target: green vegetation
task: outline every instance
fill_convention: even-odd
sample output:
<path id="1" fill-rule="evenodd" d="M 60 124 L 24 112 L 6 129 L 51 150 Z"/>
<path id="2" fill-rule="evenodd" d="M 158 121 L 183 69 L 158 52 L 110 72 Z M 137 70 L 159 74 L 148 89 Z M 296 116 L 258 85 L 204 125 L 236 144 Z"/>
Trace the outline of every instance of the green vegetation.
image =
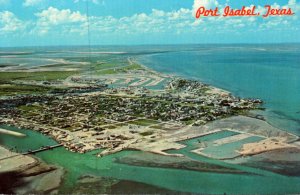
<path id="1" fill-rule="evenodd" d="M 109 125 L 109 126 L 104 127 L 108 129 L 113 129 L 117 128 L 117 127 L 113 125 Z"/>
<path id="2" fill-rule="evenodd" d="M 140 65 L 138 64 L 134 64 L 124 67 L 124 70 L 128 70 L 126 71 L 131 70 L 140 70 L 144 68 Z"/>
<path id="3" fill-rule="evenodd" d="M 206 92 L 210 90 L 212 90 L 208 87 L 203 87 L 202 89 L 201 87 L 201 92 L 205 93 Z"/>
<path id="4" fill-rule="evenodd" d="M 4 63 L 5 64 L 0 64 L 0 68 L 12 66 L 18 66 L 18 64 L 16 64 Z"/>
<path id="5" fill-rule="evenodd" d="M 0 95 L 4 96 L 21 95 L 31 94 L 40 93 L 45 93 L 52 89 L 49 87 L 43 87 L 37 86 L 25 85 L 3 84 L 5 85 L 0 85 Z"/>
<path id="6" fill-rule="evenodd" d="M 42 109 L 42 107 L 38 105 L 23 105 L 18 107 L 21 111 L 28 112 L 38 111 Z"/>
<path id="7" fill-rule="evenodd" d="M 53 67 L 57 68 L 55 67 L 62 68 L 79 68 L 82 66 L 79 64 L 51 64 L 47 65 L 40 66 L 42 67 L 48 67 L 55 68 Z"/>
<path id="8" fill-rule="evenodd" d="M 81 127 L 81 124 L 78 122 L 75 123 L 71 125 L 67 125 L 66 123 L 65 129 L 72 132 L 75 132 L 75 130 Z"/>
<path id="9" fill-rule="evenodd" d="M 115 69 L 109 69 L 105 70 L 97 71 L 98 76 L 99 75 L 110 74 L 114 74 L 119 73 L 119 71 Z"/>
<path id="10" fill-rule="evenodd" d="M 25 117 L 31 117 L 39 115 L 39 111 L 43 110 L 42 109 L 42 107 L 38 105 L 21 105 L 23 106 L 19 106 L 18 109 L 22 111 L 22 115 Z"/>
<path id="11" fill-rule="evenodd" d="M 75 71 L 43 71 L 41 72 L 0 72 L 0 83 L 9 83 L 14 80 L 27 80 L 44 81 L 48 81 L 61 80 L 65 79 L 70 76 L 79 73 Z"/>
<path id="12" fill-rule="evenodd" d="M 204 105 L 199 107 L 204 111 L 209 111 L 215 107 L 211 105 Z"/>
<path id="13" fill-rule="evenodd" d="M 115 68 L 119 68 L 123 66 L 115 63 L 102 63 L 100 64 L 95 65 L 95 67 L 97 70 L 110 69 Z"/>
<path id="14" fill-rule="evenodd" d="M 158 129 L 162 129 L 164 128 L 160 125 L 153 125 L 155 126 L 151 126 L 151 128 Z"/>
<path id="15" fill-rule="evenodd" d="M 151 131 L 148 131 L 144 132 L 138 133 L 143 136 L 148 136 L 153 134 L 155 132 Z"/>
<path id="16" fill-rule="evenodd" d="M 182 79 L 178 81 L 178 86 L 176 87 L 181 88 L 182 88 L 186 86 L 188 83 L 188 82 L 189 81 L 185 80 Z"/>
<path id="17" fill-rule="evenodd" d="M 139 119 L 139 120 L 127 122 L 134 125 L 136 125 L 147 126 L 155 124 L 158 124 L 158 122 L 153 120 L 143 119 Z"/>
<path id="18" fill-rule="evenodd" d="M 249 112 L 248 110 L 236 109 L 234 109 L 232 110 L 233 114 L 238 115 L 243 115 L 247 116 Z"/>
<path id="19" fill-rule="evenodd" d="M 195 107 L 198 105 L 194 103 L 181 103 L 178 105 L 182 106 Z"/>
<path id="20" fill-rule="evenodd" d="M 194 123 L 196 121 L 194 120 L 187 120 L 189 121 L 185 121 L 183 122 L 187 125 L 190 125 Z"/>
<path id="21" fill-rule="evenodd" d="M 141 70 L 143 69 L 141 65 L 137 64 L 133 64 L 131 65 L 125 66 L 112 68 L 104 70 L 97 71 L 97 74 L 100 75 L 107 74 L 111 74 L 126 73 L 127 71 L 136 70 Z"/>

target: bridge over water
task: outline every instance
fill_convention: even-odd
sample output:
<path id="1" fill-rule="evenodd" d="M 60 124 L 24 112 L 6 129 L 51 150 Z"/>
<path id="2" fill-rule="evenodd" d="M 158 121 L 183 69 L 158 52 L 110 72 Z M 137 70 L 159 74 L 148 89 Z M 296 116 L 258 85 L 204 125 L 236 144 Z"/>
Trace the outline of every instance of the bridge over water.
<path id="1" fill-rule="evenodd" d="M 62 144 L 56 144 L 58 145 L 48 146 L 44 146 L 38 149 L 34 150 L 29 150 L 26 152 L 20 154 L 24 155 L 35 154 L 41 152 L 54 149 L 55 148 L 57 148 L 63 146 Z"/>
<path id="2" fill-rule="evenodd" d="M 21 155 L 27 155 L 34 154 L 45 151 L 50 150 L 63 146 L 63 144 L 55 144 L 57 145 L 47 146 L 42 146 L 41 148 L 34 150 L 28 150 L 27 152 L 19 153 L 15 154 L 17 155 L 13 155 L 3 158 L 1 158 L 0 161 L 3 160 L 15 157 Z"/>

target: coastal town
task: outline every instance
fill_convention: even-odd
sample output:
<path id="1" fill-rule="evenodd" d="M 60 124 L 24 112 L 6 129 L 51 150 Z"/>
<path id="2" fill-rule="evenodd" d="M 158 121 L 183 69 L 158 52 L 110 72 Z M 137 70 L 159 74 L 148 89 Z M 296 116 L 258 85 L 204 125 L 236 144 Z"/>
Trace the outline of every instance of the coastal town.
<path id="1" fill-rule="evenodd" d="M 167 78 L 144 69 L 142 70 L 132 70 L 115 77 L 113 81 L 103 76 L 88 77 L 87 75 L 68 77 L 65 82 L 72 86 L 64 90 L 55 90 L 50 93 L 41 95 L 28 95 L 4 98 L 0 100 L 0 115 L 1 124 L 12 125 L 22 128 L 35 130 L 52 137 L 65 147 L 71 151 L 83 153 L 97 149 L 103 150 L 97 155 L 101 156 L 117 152 L 126 149 L 134 149 L 164 154 L 166 150 L 179 146 L 178 141 L 197 136 L 207 132 L 200 131 L 196 133 L 188 128 L 195 127 L 204 125 L 212 121 L 242 114 L 250 110 L 259 109 L 262 101 L 258 99 L 245 99 L 237 98 L 225 91 L 196 81 L 175 77 L 168 77 L 168 81 L 162 89 L 150 89 L 142 85 L 147 74 L 151 78 L 156 77 L 151 83 L 158 83 Z M 139 80 L 128 86 L 117 86 L 111 87 L 118 77 L 123 77 L 125 81 L 136 76 Z M 42 85 L 52 85 L 48 82 L 43 82 Z M 139 75 L 144 75 L 142 79 Z"/>
<path id="2" fill-rule="evenodd" d="M 235 164 L 242 165 L 244 164 L 284 174 L 292 175 L 297 162 L 291 159 L 291 167 L 287 169 L 271 167 L 256 163 L 259 155 L 269 155 L 273 159 L 272 153 L 290 151 L 296 156 L 299 150 L 299 137 L 293 134 L 270 125 L 260 113 L 264 111 L 262 100 L 236 97 L 229 92 L 198 81 L 177 76 L 160 73 L 140 64 L 132 57 L 123 57 L 112 63 L 108 61 L 102 61 L 78 62 L 78 68 L 74 64 L 52 65 L 35 68 L 30 68 L 25 72 L 15 67 L 9 71 L 0 72 L 0 86 L 2 90 L 0 100 L 0 133 L 6 135 L 13 136 L 17 139 L 32 139 L 27 135 L 33 132 L 51 141 L 51 145 L 45 141 L 20 153 L 20 147 L 15 148 L 10 144 L 8 148 L 0 147 L 2 158 L 0 162 L 3 171 L 17 171 L 25 174 L 23 178 L 29 178 L 25 173 L 33 171 L 37 176 L 33 179 L 42 190 L 28 188 L 29 192 L 56 191 L 65 174 L 62 168 L 43 165 L 34 157 L 40 154 L 63 151 L 73 155 L 80 155 L 84 158 L 92 156 L 99 161 L 126 153 L 139 151 L 139 155 L 131 155 L 112 159 L 112 163 L 123 164 L 134 166 L 162 167 L 210 172 L 244 174 L 249 173 L 248 169 L 230 168 Z M 58 181 L 52 185 L 42 185 L 53 178 Z M 56 66 L 65 68 L 57 71 Z M 152 157 L 144 160 L 143 155 Z M 284 162 L 275 160 L 278 165 Z M 228 163 L 220 166 L 220 162 Z M 255 169 L 250 172 L 256 174 Z M 215 163 L 210 162 L 215 159 Z"/>
<path id="3" fill-rule="evenodd" d="M 300 65 L 300 34 L 299 21 L 300 2 L 295 0 L 266 2 L 261 1 L 167 0 L 119 0 L 72 0 L 68 1 L 52 0 L 0 0 L 0 194 L 47 194 L 51 195 L 62 194 L 181 194 L 185 195 L 198 194 L 215 195 L 219 194 L 262 195 L 270 194 L 285 195 L 300 194 Z"/>

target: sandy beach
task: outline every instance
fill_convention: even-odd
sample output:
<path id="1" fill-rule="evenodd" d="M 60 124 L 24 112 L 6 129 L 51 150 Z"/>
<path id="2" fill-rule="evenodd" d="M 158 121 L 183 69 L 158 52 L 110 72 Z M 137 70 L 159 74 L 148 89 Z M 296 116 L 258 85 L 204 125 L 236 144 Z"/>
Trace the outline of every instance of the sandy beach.
<path id="1" fill-rule="evenodd" d="M 38 194 L 56 192 L 62 181 L 63 176 L 64 172 L 62 168 L 57 168 L 46 164 L 37 159 L 27 155 L 23 155 L 13 152 L 12 152 L 1 146 L 0 147 L 0 157 L 1 155 L 0 164 L 0 184 L 1 182 L 0 191 L 2 193 L 8 193 L 25 194 L 34 193 Z M 17 175 L 17 178 L 14 176 Z"/>
<path id="2" fill-rule="evenodd" d="M 1 155 L 0 164 L 0 173 L 6 172 L 19 170 L 19 171 L 25 168 L 31 167 L 36 165 L 38 162 L 37 160 L 29 156 L 25 156 L 14 152 L 12 152 L 3 147 L 0 146 L 0 157 Z"/>
<path id="3" fill-rule="evenodd" d="M 27 135 L 20 133 L 16 132 L 7 130 L 5 129 L 1 129 L 0 127 L 0 135 L 1 133 L 15 136 L 21 137 L 25 137 Z"/>
<path id="4" fill-rule="evenodd" d="M 280 149 L 294 148 L 298 148 L 295 145 L 289 144 L 286 143 L 286 138 L 276 137 L 272 138 L 269 138 L 256 143 L 251 143 L 245 144 L 239 153 L 242 155 L 252 155 L 262 153 L 269 151 Z"/>

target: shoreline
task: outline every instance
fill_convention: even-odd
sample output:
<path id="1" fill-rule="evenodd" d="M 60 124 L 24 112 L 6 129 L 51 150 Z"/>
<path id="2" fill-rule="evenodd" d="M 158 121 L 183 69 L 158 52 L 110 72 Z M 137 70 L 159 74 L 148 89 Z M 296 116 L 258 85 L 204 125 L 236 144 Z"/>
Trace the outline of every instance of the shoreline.
<path id="1" fill-rule="evenodd" d="M 20 137 L 24 137 L 27 135 L 20 133 L 16 132 L 1 128 L 0 129 L 0 135 L 1 133 L 10 135 Z"/>
<path id="2" fill-rule="evenodd" d="M 74 144 L 70 144 L 66 139 L 71 139 L 77 137 L 63 129 L 52 126 L 41 125 L 37 123 L 33 123 L 29 124 L 25 119 L 20 122 L 21 118 L 19 118 L 18 121 L 12 119 L 11 124 L 19 128 L 25 127 L 23 128 L 33 129 L 53 138 L 55 140 L 62 144 L 66 147 L 70 149 L 75 148 L 75 150 L 83 153 L 90 150 L 93 150 L 93 146 L 89 145 L 87 149 L 81 150 L 76 149 L 77 148 Z M 159 72 L 150 68 L 133 58 L 129 57 L 128 56 L 127 60 L 130 66 L 137 63 L 144 69 L 143 72 L 146 76 L 146 73 L 151 75 L 152 74 L 157 75 L 162 78 L 182 79 L 182 77 L 175 75 L 168 75 L 164 73 Z M 231 97 L 231 92 L 224 90 L 214 86 L 199 82 L 199 84 L 207 87 L 209 89 L 205 93 L 209 96 L 226 96 Z M 116 148 L 114 151 L 117 152 L 122 150 L 128 148 L 140 149 L 141 146 L 137 147 L 133 147 L 132 144 L 135 144 L 135 141 L 129 143 L 126 147 L 122 146 L 122 148 Z M 153 149 L 152 152 L 154 152 L 167 155 L 163 151 L 166 149 Z M 139 85 L 140 83 L 148 80 L 144 78 L 144 80 L 137 81 L 134 86 L 140 87 Z M 201 135 L 204 133 L 196 134 L 191 136 L 196 138 L 198 134 Z M 104 78 L 114 76 L 112 75 L 104 75 Z M 178 140 L 190 139 L 182 137 Z M 110 154 L 112 151 L 108 151 L 104 154 Z M 134 77 L 134 74 L 130 73 L 128 74 Z M 126 78 L 129 78 L 128 75 L 124 74 Z M 187 79 L 183 80 L 192 81 Z M 221 120 L 220 118 L 215 120 Z M 38 126 L 32 126 L 36 124 Z M 208 132 L 203 134 L 209 134 Z M 137 140 L 141 138 L 135 138 Z M 173 141 L 172 143 L 176 145 Z M 10 124 L 9 122 L 6 124 Z M 151 145 L 153 144 L 147 143 Z M 148 151 L 148 149 L 144 151 Z M 227 118 L 228 116 L 224 117 Z M 122 132 L 125 133 L 125 131 Z M 69 77 L 68 78 L 70 81 Z M 89 93 L 92 94 L 94 93 Z M 84 93 L 83 96 L 84 98 Z M 108 95 L 110 94 L 105 94 Z M 156 148 L 158 147 L 153 147 Z"/>
<path id="3" fill-rule="evenodd" d="M 195 80 L 201 82 L 201 83 L 209 85 L 209 86 L 217 88 L 228 92 L 229 94 L 230 92 L 224 89 L 217 87 L 214 86 L 205 82 L 200 79 L 193 76 L 194 77 L 190 77 L 183 75 L 181 75 L 176 73 L 172 73 L 160 72 L 152 68 L 151 68 L 144 64 L 136 58 L 137 59 L 133 59 L 140 65 L 147 70 L 150 70 L 148 71 L 153 72 L 159 75 L 170 77 L 181 78 L 189 80 Z"/>
<path id="4" fill-rule="evenodd" d="M 57 192 L 57 190 L 61 184 L 64 173 L 63 169 L 52 165 L 48 165 L 39 158 L 31 156 L 24 155 L 17 153 L 12 152 L 5 148 L 4 146 L 0 145 L 0 152 L 1 156 L 5 155 L 7 157 L 0 159 L 0 179 L 1 183 L 0 192 L 5 193 L 21 194 L 36 193 Z"/>
<path id="5" fill-rule="evenodd" d="M 269 124 L 274 127 L 295 135 L 300 137 L 300 134 L 294 126 L 290 128 L 288 127 L 287 122 L 281 123 L 277 123 L 278 119 L 281 119 L 282 115 L 278 115 L 277 117 L 275 112 L 275 116 L 273 112 L 275 110 L 274 109 L 267 107 L 262 107 L 266 110 L 260 111 L 256 110 L 250 111 L 255 113 L 256 112 L 265 118 L 261 120 L 265 121 Z M 195 76 L 188 76 L 183 74 L 163 72 L 159 74 L 164 74 L 180 78 L 195 80 L 208 85 L 212 87 L 213 88 L 219 89 L 223 91 L 238 97 L 241 95 L 236 92 L 238 91 L 231 91 L 222 87 L 217 83 L 213 81 L 207 81 L 202 79 Z M 283 121 L 290 120 L 295 120 L 297 119 L 287 117 L 283 114 L 284 119 L 282 119 Z M 137 61 L 145 67 L 146 67 L 151 70 L 151 68 L 144 64 L 142 64 L 142 62 L 137 59 Z M 261 106 L 263 106 L 268 103 L 263 99 L 262 98 L 263 102 Z M 248 97 L 250 96 L 244 96 L 241 98 L 250 98 Z M 153 69 L 153 71 L 160 73 L 158 71 Z M 258 98 L 256 97 L 250 97 L 251 98 Z"/>
<path id="6" fill-rule="evenodd" d="M 184 132 L 179 132 L 178 137 L 176 137 L 173 141 L 176 143 L 172 142 L 165 144 L 160 145 L 160 143 L 154 143 L 154 144 L 149 142 L 147 147 L 145 147 L 144 143 L 141 143 L 134 146 L 133 147 L 129 144 L 127 148 L 120 148 L 117 150 L 111 153 L 117 152 L 129 149 L 135 149 L 139 150 L 143 152 L 149 152 L 154 153 L 160 155 L 177 157 L 179 158 L 185 155 L 177 154 L 170 154 L 166 153 L 164 148 L 171 149 L 181 149 L 187 146 L 177 143 L 184 140 L 186 140 L 193 139 L 197 137 L 202 136 L 210 135 L 210 134 L 222 131 L 228 128 L 228 126 L 222 127 L 217 127 L 211 123 L 215 123 L 214 122 L 218 123 L 223 120 L 230 119 L 226 117 L 226 118 L 222 119 L 218 119 L 210 123 L 207 123 L 207 125 L 210 129 L 213 125 L 214 127 L 212 128 L 220 128 L 214 132 L 214 131 L 203 133 L 202 133 L 195 135 L 192 131 L 191 134 L 187 134 Z M 49 132 L 49 128 L 46 134 L 40 131 L 42 130 L 37 130 L 32 129 L 32 131 L 37 131 L 41 133 L 46 136 L 50 137 L 60 143 L 64 143 L 60 141 L 59 142 L 58 136 L 59 138 L 60 134 L 51 135 Z M 223 92 L 223 90 L 218 88 L 211 85 L 207 85 L 212 91 L 213 89 L 213 94 L 218 94 L 222 92 Z M 57 186 L 61 185 L 62 175 L 60 175 L 60 180 L 59 184 L 55 183 L 56 187 L 52 189 L 55 193 L 58 188 Z M 213 159 L 215 159 L 214 158 L 208 155 L 203 154 L 200 152 L 191 151 L 189 152 L 199 154 Z M 255 118 L 248 117 L 250 121 L 250 118 L 254 121 L 256 120 L 264 122 L 268 124 L 267 122 L 260 119 L 255 119 Z M 43 186 L 46 188 L 48 187 L 44 181 L 44 184 L 38 184 Z M 155 74 L 159 74 L 165 76 L 163 73 L 158 73 L 154 70 Z M 269 150 L 263 152 L 273 151 L 275 150 L 271 149 Z M 54 179 L 58 175 L 54 173 Z M 220 159 L 222 160 L 231 159 L 229 158 L 223 158 L 225 159 Z M 110 150 L 107 154 L 105 155 L 110 155 Z M 40 126 L 36 126 L 37 128 L 41 128 Z M 164 140 L 160 140 L 161 144 Z M 212 171 L 210 172 L 214 172 L 218 173 L 217 171 Z M 32 183 L 36 183 L 36 181 L 32 181 Z M 258 155 L 262 152 L 257 152 Z M 204 130 L 207 127 L 203 127 Z M 171 148 L 167 148 L 171 146 L 173 147 Z M 245 133 L 241 131 L 240 133 Z M 131 144 L 136 144 L 132 142 Z M 236 117 L 240 117 L 242 116 L 238 116 Z M 283 148 L 279 148 L 277 149 L 281 149 Z M 39 177 L 43 177 L 45 176 L 41 176 Z M 50 180 L 48 177 L 48 181 Z M 35 185 L 37 184 L 33 184 L 31 185 Z M 195 133 L 195 130 L 191 130 L 194 131 Z M 175 77 L 178 78 L 178 76 Z M 252 155 L 254 154 L 249 154 Z M 40 187 L 35 187 L 38 188 Z"/>
<path id="7" fill-rule="evenodd" d="M 229 91 L 220 87 L 218 87 L 203 81 L 201 79 L 194 77 L 190 77 L 174 73 L 170 74 L 168 73 L 160 72 L 149 67 L 141 62 L 137 59 L 134 59 L 134 61 L 135 61 L 140 65 L 147 71 L 151 72 L 158 75 L 162 77 L 170 78 L 174 79 L 179 78 L 189 80 L 194 80 L 199 82 L 203 84 L 209 86 L 207 87 L 211 88 L 211 91 L 217 93 L 231 94 L 233 93 Z"/>

